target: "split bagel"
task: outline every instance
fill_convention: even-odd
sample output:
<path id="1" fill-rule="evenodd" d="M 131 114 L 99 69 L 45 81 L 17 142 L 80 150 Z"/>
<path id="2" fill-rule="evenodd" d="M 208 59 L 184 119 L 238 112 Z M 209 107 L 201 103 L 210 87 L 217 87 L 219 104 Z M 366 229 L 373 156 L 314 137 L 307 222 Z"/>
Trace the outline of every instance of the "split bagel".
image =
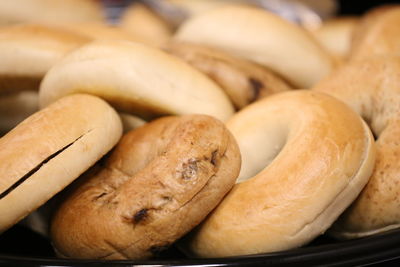
<path id="1" fill-rule="evenodd" d="M 180 27 L 174 37 L 175 40 L 195 43 L 217 48 L 233 55 L 253 61 L 265 66 L 279 74 L 297 88 L 309 88 L 330 72 L 333 67 L 333 62 L 330 56 L 306 30 L 287 21 L 268 11 L 256 8 L 243 6 L 230 6 L 220 8 L 203 13 L 188 20 Z"/>
<path id="2" fill-rule="evenodd" d="M 252 104 L 237 113 L 227 122 L 227 126 L 237 140 L 242 156 L 242 167 L 238 182 L 213 212 L 209 216 L 185 241 L 183 247 L 188 247 L 190 253 L 200 257 L 220 257 L 272 252 L 298 247 L 307 243 L 325 231 L 357 196 L 367 182 L 374 166 L 374 141 L 370 130 L 358 115 L 343 103 L 328 95 L 310 91 L 301 90 L 276 94 Z"/>
<path id="3" fill-rule="evenodd" d="M 117 143 L 121 135 L 122 129 L 121 123 L 117 114 L 112 108 L 99 98 L 87 95 L 76 95 L 66 97 L 29 117 L 0 139 L 0 232 L 4 231 L 33 211 L 65 187 L 97 161 Z"/>
<path id="4" fill-rule="evenodd" d="M 377 158 L 375 168 L 368 184 L 357 199 L 335 224 L 331 231 L 334 236 L 341 238 L 355 238 L 369 235 L 400 227 L 400 212 L 398 208 L 400 204 L 398 196 L 400 192 L 400 165 L 398 159 L 400 148 L 398 137 L 400 133 L 400 79 L 399 75 L 400 69 L 400 57 L 371 57 L 361 60 L 350 62 L 339 69 L 316 86 L 315 90 L 330 94 L 346 103 L 356 111 L 367 121 L 376 137 L 377 151 Z"/>
<path id="5" fill-rule="evenodd" d="M 173 115 L 198 113 L 211 115 L 222 120 L 229 118 L 234 112 L 233 106 L 223 91 L 210 79 L 186 63 L 160 50 L 137 43 L 118 41 L 98 41 L 84 46 L 69 54 L 51 68 L 44 78 L 40 88 L 39 97 L 40 106 L 43 107 L 56 100 L 66 95 L 76 93 L 87 93 L 99 96 L 111 103 L 118 111 L 140 116 L 147 119 L 169 114 Z"/>
<path id="6" fill-rule="evenodd" d="M 64 257 L 102 259 L 142 259 L 147 258 L 166 248 L 200 222 L 218 203 L 234 184 L 240 169 L 240 153 L 235 140 L 223 124 L 212 117 L 201 115 L 188 115 L 180 117 L 166 117 L 156 120 L 126 134 L 97 172 L 82 179 L 63 202 L 53 218 L 51 232 L 53 243 L 59 255 Z"/>

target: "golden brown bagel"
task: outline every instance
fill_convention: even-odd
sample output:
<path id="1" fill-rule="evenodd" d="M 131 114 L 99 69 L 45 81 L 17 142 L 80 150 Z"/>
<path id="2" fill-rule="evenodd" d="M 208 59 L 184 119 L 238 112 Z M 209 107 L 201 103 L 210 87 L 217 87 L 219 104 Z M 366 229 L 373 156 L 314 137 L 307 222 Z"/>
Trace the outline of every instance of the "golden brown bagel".
<path id="1" fill-rule="evenodd" d="M 333 67 L 333 62 L 330 56 L 314 38 L 306 30 L 279 17 L 271 12 L 257 8 L 242 6 L 227 6 L 206 12 L 187 20 L 178 30 L 174 37 L 175 40 L 195 43 L 217 48 L 239 57 L 254 61 L 275 71 L 297 88 L 309 88 L 330 72 Z"/>
<path id="2" fill-rule="evenodd" d="M 240 169 L 240 153 L 233 137 L 222 123 L 211 117 L 202 115 L 189 115 L 180 117 L 165 117 L 154 121 L 125 135 L 105 163 L 102 169 L 84 179 L 72 192 L 57 211 L 52 222 L 51 233 L 53 243 L 58 253 L 64 257 L 102 259 L 142 259 L 150 257 L 164 249 L 199 223 L 218 203 L 234 184 Z"/>
<path id="3" fill-rule="evenodd" d="M 238 142 L 243 162 L 238 182 L 213 212 L 187 240 L 189 249 L 198 257 L 221 257 L 279 251 L 302 246 L 324 232 L 356 197 L 368 180 L 373 168 L 375 153 L 372 134 L 360 117 L 343 103 L 328 95 L 311 91 L 302 90 L 276 94 L 256 102 L 238 112 L 227 122 L 227 126 Z"/>
<path id="4" fill-rule="evenodd" d="M 249 61 L 240 58 L 236 58 L 224 52 L 214 48 L 187 43 L 177 42 L 173 42 L 166 45 L 166 51 L 184 60 L 202 72 L 206 74 L 220 86 L 230 98 L 236 109 L 240 109 L 249 104 L 257 100 L 272 94 L 289 90 L 292 88 L 280 77 L 276 74 L 268 69 Z"/>
<path id="5" fill-rule="evenodd" d="M 96 97 L 87 95 L 76 95 L 66 97 L 29 117 L 0 139 L 0 226 L 0 232 L 2 232 L 29 214 L 52 197 L 85 171 L 98 160 L 116 144 L 121 136 L 122 130 L 120 119 L 114 110 L 102 100 Z"/>
<path id="6" fill-rule="evenodd" d="M 101 1 L 93 0 L 12 0 L 10 1 L 0 1 L 0 25 L 14 24 L 19 23 L 46 23 L 51 24 L 90 21 L 102 21 L 106 18 L 100 2 Z"/>
<path id="7" fill-rule="evenodd" d="M 52 68 L 46 75 L 40 87 L 39 100 L 42 107 L 65 95 L 80 92 L 92 94 L 102 97 L 110 103 L 119 111 L 140 116 L 144 118 L 151 118 L 167 114 L 188 114 L 199 113 L 212 115 L 222 120 L 229 118 L 234 112 L 233 106 L 221 88 L 203 74 L 181 60 L 158 49 L 132 42 L 112 41 L 98 41 L 84 46 L 65 57 Z"/>
<path id="8" fill-rule="evenodd" d="M 400 27 L 397 26 L 400 25 L 400 5 L 388 5 L 390 6 L 385 6 L 374 9 L 364 15 L 360 23 L 354 30 L 354 32 L 351 49 L 351 59 L 354 60 L 360 59 L 371 56 L 384 55 L 400 55 Z"/>
<path id="9" fill-rule="evenodd" d="M 400 192 L 400 164 L 397 156 L 400 152 L 398 138 L 400 131 L 400 75 L 400 57 L 373 57 L 348 63 L 318 84 L 315 90 L 322 91 L 332 95 L 345 102 L 360 114 L 368 123 L 377 140 L 377 161 L 374 171 L 368 184 L 355 202 L 341 217 L 331 231 L 335 236 L 343 238 L 352 238 L 369 235 L 398 227 L 400 226 L 400 211 L 398 207 L 400 203 L 398 196 Z"/>
<path id="10" fill-rule="evenodd" d="M 8 92 L 14 93 L 20 91 L 33 90 L 37 91 L 41 80 L 47 71 L 62 57 L 68 52 L 91 40 L 89 38 L 60 28 L 33 24 L 25 24 L 0 28 L 0 94 Z M 13 1 L 4 1 L 8 3 Z"/>

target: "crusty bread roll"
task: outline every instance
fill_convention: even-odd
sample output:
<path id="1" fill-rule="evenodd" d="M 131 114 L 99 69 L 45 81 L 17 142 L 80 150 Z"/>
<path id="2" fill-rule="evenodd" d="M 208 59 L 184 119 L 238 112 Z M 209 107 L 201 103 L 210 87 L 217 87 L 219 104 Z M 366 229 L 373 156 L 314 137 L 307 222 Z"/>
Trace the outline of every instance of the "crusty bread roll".
<path id="1" fill-rule="evenodd" d="M 7 0 L 5 1 L 0 1 L 0 25 L 14 24 L 19 23 L 47 23 L 51 24 L 90 21 L 101 21 L 105 20 L 105 15 L 100 2 L 96 0 Z"/>
<path id="2" fill-rule="evenodd" d="M 153 256 L 167 247 L 199 223 L 218 203 L 234 184 L 240 169 L 240 153 L 235 140 L 223 124 L 212 117 L 201 115 L 190 115 L 178 117 L 166 117 L 156 120 L 126 134 L 100 169 L 92 175 L 82 178 L 57 211 L 52 222 L 51 231 L 52 240 L 58 254 L 64 257 L 99 259 L 143 259 Z"/>
<path id="3" fill-rule="evenodd" d="M 171 25 L 161 17 L 149 8 L 144 5 L 140 3 L 135 3 L 126 8 L 122 16 L 118 25 L 123 29 L 128 32 L 140 38 L 145 43 L 149 45 L 156 46 L 161 46 L 167 42 L 171 39 L 173 30 Z"/>
<path id="4" fill-rule="evenodd" d="M 5 93 L 14 93 L 20 91 L 33 90 L 37 91 L 42 78 L 49 69 L 68 52 L 91 40 L 84 36 L 65 30 L 55 27 L 33 24 L 25 24 L 0 28 L 0 94 Z M 4 1 L 8 3 L 14 1 Z"/>
<path id="5" fill-rule="evenodd" d="M 38 93 L 33 91 L 25 91 L 14 94 L 6 95 L 0 95 L 0 136 L 6 133 L 13 128 L 18 124 L 29 116 L 39 110 L 38 103 Z"/>
<path id="6" fill-rule="evenodd" d="M 400 5 L 387 5 L 389 6 L 384 6 L 373 9 L 365 14 L 358 25 L 354 30 L 354 31 L 351 49 L 351 59 L 354 60 L 362 59 L 370 56 L 383 55 L 393 55 L 400 56 L 400 27 L 397 26 L 400 24 Z"/>
<path id="7" fill-rule="evenodd" d="M 222 120 L 226 120 L 232 115 L 234 110 L 232 104 L 222 90 L 210 79 L 183 61 L 160 50 L 137 43 L 117 41 L 98 41 L 84 46 L 65 57 L 52 68 L 46 75 L 40 87 L 39 100 L 42 107 L 66 95 L 81 92 L 97 95 L 105 99 L 119 111 L 138 115 L 144 118 L 150 118 L 167 114 L 187 114 L 200 113 L 214 116 Z"/>
<path id="8" fill-rule="evenodd" d="M 171 42 L 166 47 L 166 51 L 184 60 L 202 72 L 206 74 L 218 84 L 225 92 L 229 97 L 236 109 L 240 109 L 257 100 L 272 94 L 285 91 L 292 89 L 282 78 L 270 70 L 252 62 L 239 58 L 234 57 L 217 49 L 213 48 L 189 43 L 177 42 Z"/>
<path id="9" fill-rule="evenodd" d="M 400 200 L 398 196 L 400 192 L 400 164 L 397 156 L 400 152 L 398 137 L 400 133 L 400 110 L 399 106 L 400 100 L 400 58 L 391 56 L 381 57 L 370 57 L 364 59 L 350 62 L 319 83 L 315 89 L 332 95 L 346 103 L 359 113 L 369 124 L 377 140 L 377 162 L 369 182 L 358 198 L 336 223 L 330 233 L 340 238 L 355 238 L 369 235 L 400 227 Z"/>
<path id="10" fill-rule="evenodd" d="M 121 122 L 115 111 L 103 101 L 97 97 L 86 95 L 76 95 L 66 97 L 29 117 L 15 128 L 0 139 L 0 226 L 1 233 L 44 203 L 70 183 L 98 160 L 118 142 L 122 132 Z"/>
<path id="11" fill-rule="evenodd" d="M 276 94 L 253 103 L 236 114 L 227 122 L 227 126 L 238 142 L 243 162 L 238 182 L 218 206 L 201 225 L 186 241 L 191 252 L 200 257 L 220 257 L 280 251 L 302 246 L 324 232 L 357 196 L 367 182 L 374 166 L 375 147 L 373 137 L 368 127 L 357 114 L 343 103 L 328 95 L 307 90 L 300 90 Z"/>
<path id="12" fill-rule="evenodd" d="M 333 66 L 333 62 L 330 56 L 306 30 L 287 21 L 270 12 L 256 8 L 241 6 L 228 6 L 205 12 L 186 21 L 178 30 L 174 37 L 175 40 L 196 43 L 218 48 L 239 57 L 254 61 L 271 69 L 279 74 L 297 88 L 309 88 L 330 72 Z"/>

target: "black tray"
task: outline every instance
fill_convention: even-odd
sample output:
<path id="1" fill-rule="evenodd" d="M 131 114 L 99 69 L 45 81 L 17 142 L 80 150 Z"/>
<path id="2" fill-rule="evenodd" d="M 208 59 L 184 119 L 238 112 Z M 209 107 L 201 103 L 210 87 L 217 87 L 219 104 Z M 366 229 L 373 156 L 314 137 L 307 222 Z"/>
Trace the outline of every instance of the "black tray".
<path id="1" fill-rule="evenodd" d="M 54 255 L 49 240 L 21 226 L 17 225 L 0 236 L 0 266 L 119 266 L 233 266 L 349 266 L 373 265 L 380 264 L 386 266 L 400 266 L 400 229 L 390 231 L 385 233 L 359 239 L 344 241 L 336 241 L 326 236 L 320 237 L 305 247 L 282 252 L 226 258 L 200 259 L 187 259 L 176 248 L 172 247 L 157 259 L 142 261 L 109 261 L 87 260 L 73 260 L 57 259 Z"/>

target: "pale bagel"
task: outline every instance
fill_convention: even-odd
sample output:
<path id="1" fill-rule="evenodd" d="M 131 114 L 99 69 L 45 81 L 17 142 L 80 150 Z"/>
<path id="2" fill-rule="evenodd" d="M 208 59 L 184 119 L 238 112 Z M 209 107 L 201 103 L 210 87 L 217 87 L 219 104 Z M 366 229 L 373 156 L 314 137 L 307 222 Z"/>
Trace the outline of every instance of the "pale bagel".
<path id="1" fill-rule="evenodd" d="M 180 117 L 165 117 L 154 121 L 125 135 L 106 161 L 101 169 L 91 175 L 82 178 L 57 211 L 52 222 L 51 231 L 52 240 L 58 254 L 64 257 L 100 259 L 144 259 L 153 256 L 170 245 L 200 222 L 218 203 L 234 184 L 240 169 L 240 153 L 235 140 L 223 124 L 212 117 L 201 115 L 189 115 Z"/>
<path id="2" fill-rule="evenodd" d="M 172 42 L 165 47 L 166 51 L 184 60 L 200 71 L 204 73 L 216 82 L 225 92 L 229 97 L 236 109 L 240 109 L 257 100 L 272 94 L 285 91 L 292 89 L 282 78 L 270 70 L 252 62 L 239 58 L 234 57 L 217 49 L 213 48 L 189 43 L 177 42 Z"/>
<path id="3" fill-rule="evenodd" d="M 46 23 L 50 24 L 65 23 L 89 21 L 101 21 L 105 20 L 105 14 L 99 1 L 91 0 L 9 0 L 5 1 L 0 1 L 0 25 L 14 24 L 19 23 Z"/>
<path id="4" fill-rule="evenodd" d="M 357 196 L 367 182 L 374 166 L 374 141 L 370 130 L 358 115 L 343 103 L 328 95 L 311 91 L 300 90 L 276 94 L 252 104 L 237 113 L 227 122 L 227 126 L 238 142 L 243 162 L 239 181 L 199 228 L 189 236 L 185 244 L 194 255 L 201 257 L 220 257 L 272 252 L 294 248 L 304 245 L 325 231 Z"/>
<path id="5" fill-rule="evenodd" d="M 400 57 L 369 57 L 362 60 L 350 62 L 322 81 L 315 89 L 332 95 L 345 102 L 360 114 L 370 126 L 377 140 L 377 160 L 375 168 L 369 182 L 358 198 L 335 224 L 331 233 L 340 238 L 354 238 L 369 235 L 400 227 L 400 200 L 398 196 L 400 192 L 400 164 L 397 156 L 400 152 L 398 138 L 400 131 L 400 86 Z"/>
<path id="6" fill-rule="evenodd" d="M 239 57 L 254 61 L 269 68 L 278 73 L 297 88 L 309 88 L 330 72 L 333 66 L 333 62 L 329 55 L 306 30 L 289 22 L 266 10 L 242 6 L 231 6 L 220 8 L 203 13 L 188 20 L 180 27 L 174 37 L 175 40 L 196 43 L 218 48 Z"/>
<path id="7" fill-rule="evenodd" d="M 0 232 L 4 231 L 40 206 L 65 187 L 97 161 L 117 143 L 122 133 L 122 127 L 119 117 L 113 109 L 99 98 L 87 95 L 76 95 L 66 97 L 29 117 L 0 139 L 0 226 Z"/>
<path id="8" fill-rule="evenodd" d="M 92 94 L 102 97 L 114 106 L 117 110 L 147 118 L 168 114 L 187 114 L 198 113 L 212 115 L 224 121 L 232 115 L 234 110 L 232 104 L 222 90 L 209 78 L 186 63 L 160 50 L 137 43 L 130 42 L 106 41 L 102 42 L 98 41 L 84 46 L 65 57 L 52 68 L 46 75 L 41 85 L 39 96 L 40 105 L 43 107 L 65 95 L 81 92 Z"/>
<path id="9" fill-rule="evenodd" d="M 49 69 L 68 52 L 91 40 L 84 36 L 65 30 L 55 27 L 33 24 L 25 24 L 0 28 L 0 94 L 7 92 L 12 93 L 20 91 L 33 90 L 37 91 L 42 78 Z M 8 3 L 13 1 L 4 1 Z"/>

